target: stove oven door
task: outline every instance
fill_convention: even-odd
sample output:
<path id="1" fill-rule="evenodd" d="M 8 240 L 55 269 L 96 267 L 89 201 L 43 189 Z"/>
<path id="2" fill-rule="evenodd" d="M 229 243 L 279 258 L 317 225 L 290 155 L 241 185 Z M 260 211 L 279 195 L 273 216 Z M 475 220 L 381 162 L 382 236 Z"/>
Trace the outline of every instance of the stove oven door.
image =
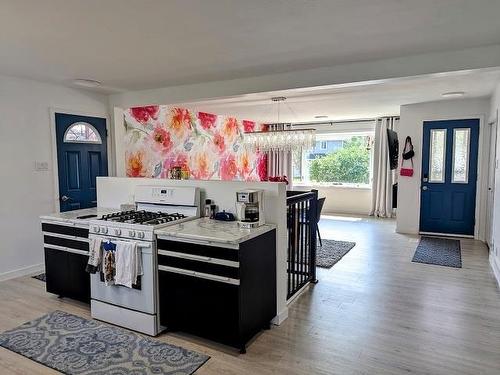
<path id="1" fill-rule="evenodd" d="M 141 277 L 139 288 L 130 288 L 118 285 L 108 286 L 102 280 L 100 273 L 91 275 L 91 299 L 127 309 L 152 315 L 156 314 L 156 300 L 155 296 L 156 286 L 156 279 L 154 270 L 153 247 L 153 242 L 141 242 L 142 260 L 144 273 Z M 107 238 L 100 237 L 105 241 Z"/>

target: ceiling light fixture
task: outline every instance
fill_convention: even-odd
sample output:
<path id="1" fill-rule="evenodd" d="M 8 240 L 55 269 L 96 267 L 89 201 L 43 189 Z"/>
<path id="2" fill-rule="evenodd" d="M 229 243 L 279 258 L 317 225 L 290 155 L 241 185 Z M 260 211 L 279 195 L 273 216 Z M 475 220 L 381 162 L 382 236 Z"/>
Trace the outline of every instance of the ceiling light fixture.
<path id="1" fill-rule="evenodd" d="M 75 79 L 74 81 L 73 79 L 73 84 L 77 86 L 89 88 L 93 88 L 101 86 L 102 83 L 100 81 L 89 79 Z"/>
<path id="2" fill-rule="evenodd" d="M 466 94 L 465 93 L 464 91 L 455 91 L 453 92 L 446 92 L 442 94 L 442 97 L 449 98 L 462 97 Z"/>
<path id="3" fill-rule="evenodd" d="M 280 104 L 286 100 L 286 97 L 274 97 L 270 99 L 277 104 L 277 122 L 269 125 L 269 131 L 249 132 L 244 134 L 244 145 L 248 148 L 265 152 L 270 151 L 290 151 L 306 149 L 312 149 L 315 144 L 315 129 L 290 129 L 290 124 L 280 123 Z"/>

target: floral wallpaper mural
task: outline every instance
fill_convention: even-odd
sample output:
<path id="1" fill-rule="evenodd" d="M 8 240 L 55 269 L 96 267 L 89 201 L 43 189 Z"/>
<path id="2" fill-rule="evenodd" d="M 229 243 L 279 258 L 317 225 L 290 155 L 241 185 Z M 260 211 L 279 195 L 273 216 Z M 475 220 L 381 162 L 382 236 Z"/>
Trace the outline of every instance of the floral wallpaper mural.
<path id="1" fill-rule="evenodd" d="M 185 108 L 165 106 L 147 106 L 128 109 L 125 113 L 124 124 L 126 128 L 126 172 L 128 177 L 142 177 L 169 178 L 172 167 L 180 167 L 188 172 L 191 179 L 247 180 L 264 180 L 267 176 L 267 160 L 265 154 L 244 149 L 242 142 L 244 133 L 263 129 L 263 125 L 250 121 L 200 112 L 193 112 Z"/>

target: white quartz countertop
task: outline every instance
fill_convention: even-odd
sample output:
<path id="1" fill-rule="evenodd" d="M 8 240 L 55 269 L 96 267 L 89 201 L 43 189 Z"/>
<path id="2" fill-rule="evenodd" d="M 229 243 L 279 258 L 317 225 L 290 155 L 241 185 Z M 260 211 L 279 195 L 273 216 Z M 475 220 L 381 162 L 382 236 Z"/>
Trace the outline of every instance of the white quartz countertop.
<path id="1" fill-rule="evenodd" d="M 93 207 L 95 208 L 90 208 L 49 214 L 40 216 L 40 219 L 44 221 L 56 221 L 68 223 L 77 224 L 88 225 L 88 221 L 102 216 L 103 215 L 119 211 L 119 209 L 104 208 L 98 207 Z M 88 215 L 97 215 L 96 217 L 92 217 L 85 219 L 78 219 L 78 217 Z"/>
<path id="2" fill-rule="evenodd" d="M 173 237 L 181 239 L 213 242 L 231 244 L 238 244 L 275 229 L 275 225 L 271 224 L 267 224 L 256 228 L 248 229 L 240 228 L 236 222 L 230 222 L 218 221 L 206 218 L 197 219 L 169 226 L 155 231 L 158 236 L 162 236 Z"/>

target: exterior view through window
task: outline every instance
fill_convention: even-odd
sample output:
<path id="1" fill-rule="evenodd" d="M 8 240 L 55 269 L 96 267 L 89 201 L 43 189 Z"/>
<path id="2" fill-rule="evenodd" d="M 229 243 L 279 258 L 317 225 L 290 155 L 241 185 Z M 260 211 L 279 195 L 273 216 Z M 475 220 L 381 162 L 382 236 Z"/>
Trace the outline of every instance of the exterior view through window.
<path id="1" fill-rule="evenodd" d="M 354 187 L 370 187 L 372 178 L 373 133 L 359 133 L 353 134 L 332 133 L 328 134 L 318 134 L 316 138 L 316 143 L 314 148 L 310 150 L 296 151 L 293 155 L 293 183 L 299 185 L 319 185 L 323 186 L 334 185 L 340 185 Z"/>

